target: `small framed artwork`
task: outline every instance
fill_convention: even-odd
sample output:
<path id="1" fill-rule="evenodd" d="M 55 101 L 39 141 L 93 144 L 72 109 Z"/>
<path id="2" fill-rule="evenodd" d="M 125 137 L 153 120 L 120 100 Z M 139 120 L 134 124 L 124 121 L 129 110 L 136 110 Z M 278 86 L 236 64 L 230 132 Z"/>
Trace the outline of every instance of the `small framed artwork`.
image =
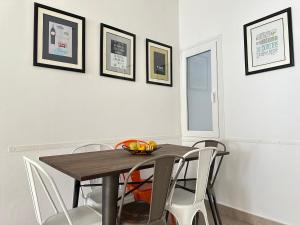
<path id="1" fill-rule="evenodd" d="M 85 18 L 66 12 L 43 5 L 36 3 L 35 2 L 34 7 L 34 57 L 33 62 L 34 66 L 38 66 L 57 69 L 66 70 L 84 73 L 85 71 Z"/>
<path id="2" fill-rule="evenodd" d="M 172 86 L 172 47 L 168 45 L 164 44 L 148 39 L 146 39 L 146 65 L 147 83 L 162 85 L 167 86 Z"/>
<path id="3" fill-rule="evenodd" d="M 294 66 L 293 32 L 292 31 L 292 21 L 291 8 L 288 8 L 260 19 L 244 25 L 244 37 L 245 59 L 245 65 L 246 75 L 269 71 L 289 67 Z"/>
<path id="4" fill-rule="evenodd" d="M 135 81 L 135 62 L 136 58 L 135 54 L 136 44 L 136 35 L 128 32 L 105 24 L 101 24 L 101 40 L 100 47 L 101 45 L 100 54 L 100 75 L 114 78 L 127 80 L 131 81 Z"/>

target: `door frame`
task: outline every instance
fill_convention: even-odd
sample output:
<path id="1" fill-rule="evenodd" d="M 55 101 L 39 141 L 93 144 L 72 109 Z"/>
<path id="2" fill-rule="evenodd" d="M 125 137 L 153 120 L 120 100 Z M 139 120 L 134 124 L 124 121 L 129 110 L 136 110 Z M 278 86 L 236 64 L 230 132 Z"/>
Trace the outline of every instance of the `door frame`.
<path id="1" fill-rule="evenodd" d="M 220 97 L 221 87 L 220 89 L 221 59 L 221 36 L 210 40 L 196 45 L 181 52 L 181 77 L 180 81 L 181 83 L 180 87 L 181 103 L 181 120 L 182 134 L 183 140 L 189 140 L 193 139 L 198 140 L 202 138 L 210 138 L 217 139 L 221 137 L 222 131 L 222 113 L 220 113 L 220 103 L 222 99 Z M 211 69 L 212 73 L 212 99 L 213 127 L 213 131 L 188 131 L 188 119 L 187 96 L 187 87 L 186 64 L 186 58 L 203 52 L 207 51 L 211 49 L 211 61 L 212 65 Z"/>

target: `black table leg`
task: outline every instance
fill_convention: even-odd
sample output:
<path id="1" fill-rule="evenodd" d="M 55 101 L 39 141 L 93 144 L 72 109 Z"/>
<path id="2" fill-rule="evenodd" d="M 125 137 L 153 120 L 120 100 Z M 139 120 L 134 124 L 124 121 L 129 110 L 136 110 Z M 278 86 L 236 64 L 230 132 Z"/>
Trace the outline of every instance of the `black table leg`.
<path id="1" fill-rule="evenodd" d="M 105 225 L 116 225 L 117 211 L 118 192 L 119 180 L 119 175 L 113 175 L 109 176 L 103 177 L 103 181 L 102 202 L 103 206 L 102 207 L 102 224 Z"/>
<path id="2" fill-rule="evenodd" d="M 79 207 L 78 206 L 79 195 L 80 187 L 80 181 L 76 180 L 74 182 L 73 200 L 73 208 Z"/>

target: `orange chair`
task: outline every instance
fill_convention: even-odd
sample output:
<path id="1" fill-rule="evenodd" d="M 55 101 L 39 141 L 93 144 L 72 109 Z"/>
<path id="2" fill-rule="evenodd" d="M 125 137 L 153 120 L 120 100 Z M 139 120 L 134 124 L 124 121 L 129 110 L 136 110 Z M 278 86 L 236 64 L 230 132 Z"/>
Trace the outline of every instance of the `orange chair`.
<path id="1" fill-rule="evenodd" d="M 151 200 L 152 188 L 152 184 L 150 183 L 146 183 L 142 185 L 142 186 L 132 192 L 136 201 L 144 201 L 150 204 Z M 130 140 L 122 141 L 115 146 L 115 149 L 120 148 L 118 147 L 125 145 L 127 148 L 129 145 L 129 143 L 133 142 L 137 142 L 145 144 L 147 144 L 146 142 L 141 140 L 132 139 Z M 141 183 L 145 181 L 145 180 L 141 178 L 141 176 L 140 171 L 134 171 L 131 175 L 131 181 L 133 182 L 137 182 Z M 135 189 L 139 184 L 128 184 L 127 187 L 128 191 Z"/>

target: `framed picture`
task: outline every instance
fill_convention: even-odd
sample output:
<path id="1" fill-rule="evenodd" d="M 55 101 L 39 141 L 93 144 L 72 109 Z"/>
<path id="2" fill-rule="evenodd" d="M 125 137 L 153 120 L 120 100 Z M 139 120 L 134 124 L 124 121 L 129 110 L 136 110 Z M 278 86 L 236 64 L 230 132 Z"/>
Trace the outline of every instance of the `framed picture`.
<path id="1" fill-rule="evenodd" d="M 172 47 L 168 45 L 164 44 L 148 39 L 146 39 L 146 59 L 147 83 L 162 85 L 167 86 L 172 86 Z"/>
<path id="2" fill-rule="evenodd" d="M 43 5 L 36 3 L 34 5 L 34 53 L 33 64 L 36 66 L 80 72 L 85 73 L 85 18 L 66 12 Z"/>
<path id="3" fill-rule="evenodd" d="M 135 62 L 136 58 L 135 54 L 136 44 L 136 35 L 128 32 L 105 24 L 101 24 L 101 40 L 100 47 L 101 45 L 100 54 L 100 75 L 115 78 L 133 81 L 135 81 Z"/>
<path id="4" fill-rule="evenodd" d="M 245 65 L 246 75 L 284 68 L 294 66 L 293 32 L 292 31 L 292 21 L 291 8 L 288 8 L 281 11 L 244 25 L 244 37 L 245 59 Z"/>

